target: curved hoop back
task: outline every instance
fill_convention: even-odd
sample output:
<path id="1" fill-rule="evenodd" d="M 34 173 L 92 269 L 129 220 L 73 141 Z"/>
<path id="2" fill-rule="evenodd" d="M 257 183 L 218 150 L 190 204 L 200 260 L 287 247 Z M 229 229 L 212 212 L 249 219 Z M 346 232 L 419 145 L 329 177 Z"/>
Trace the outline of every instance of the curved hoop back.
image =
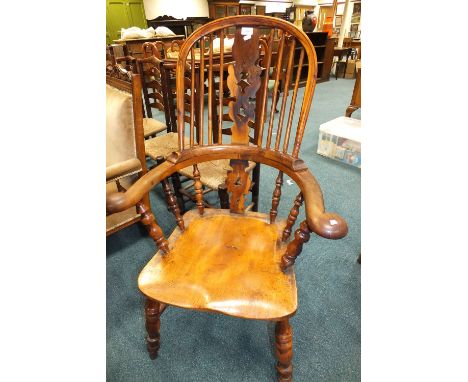
<path id="1" fill-rule="evenodd" d="M 204 25 L 187 38 L 180 48 L 176 71 L 177 107 L 177 116 L 179 140 L 179 151 L 195 146 L 205 146 L 229 143 L 223 141 L 224 127 L 222 122 L 228 122 L 230 126 L 231 144 L 255 145 L 262 149 L 271 149 L 285 153 L 297 158 L 302 140 L 316 83 L 317 63 L 315 50 L 309 38 L 305 33 L 289 22 L 273 17 L 248 15 L 223 18 Z M 291 135 L 293 120 L 298 111 L 299 115 L 293 141 Z M 207 93 L 208 103 L 207 109 L 208 119 L 205 127 L 204 108 L 205 91 Z M 225 38 L 228 30 L 233 27 L 237 28 L 233 40 Z M 187 120 L 186 113 L 188 106 L 195 117 Z M 252 127 L 255 131 L 255 136 L 249 140 L 249 132 Z M 281 98 L 280 111 L 274 112 Z M 190 137 L 188 146 L 183 136 Z M 189 132 L 185 130 L 186 122 L 189 126 Z M 304 91 L 298 88 L 305 83 Z M 287 107 L 290 113 L 286 119 Z M 268 89 L 273 90 L 269 97 Z"/>

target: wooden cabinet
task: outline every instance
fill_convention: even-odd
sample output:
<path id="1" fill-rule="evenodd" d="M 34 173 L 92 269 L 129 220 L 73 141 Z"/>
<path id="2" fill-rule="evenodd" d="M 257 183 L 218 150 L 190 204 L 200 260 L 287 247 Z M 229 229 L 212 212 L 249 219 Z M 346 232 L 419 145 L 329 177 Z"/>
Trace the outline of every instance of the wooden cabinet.
<path id="1" fill-rule="evenodd" d="M 241 11 L 241 7 L 239 4 L 239 0 L 225 1 L 208 0 L 209 8 L 209 17 L 213 19 L 217 19 L 226 17 L 239 15 Z M 228 34 L 235 34 L 235 26 L 228 29 Z"/>
<path id="2" fill-rule="evenodd" d="M 230 1 L 220 1 L 208 0 L 209 6 L 209 17 L 215 19 L 231 16 L 239 15 L 240 11 L 239 0 L 235 1 L 236 0 Z"/>
<path id="3" fill-rule="evenodd" d="M 121 28 L 128 28 L 134 26 L 142 28 L 147 28 L 146 16 L 144 11 L 143 0 L 106 0 L 106 36 L 107 44 L 113 43 L 112 41 L 121 38 Z"/>
<path id="4" fill-rule="evenodd" d="M 316 51 L 317 61 L 317 83 L 327 81 L 329 80 L 329 78 L 333 60 L 333 41 L 328 38 L 328 32 L 306 32 L 307 35 L 312 42 Z M 304 85 L 307 77 L 307 70 L 303 69 L 309 64 L 304 62 L 301 74 L 301 81 Z M 294 63 L 295 61 L 295 71 L 298 65 L 301 46 L 296 48 Z"/>

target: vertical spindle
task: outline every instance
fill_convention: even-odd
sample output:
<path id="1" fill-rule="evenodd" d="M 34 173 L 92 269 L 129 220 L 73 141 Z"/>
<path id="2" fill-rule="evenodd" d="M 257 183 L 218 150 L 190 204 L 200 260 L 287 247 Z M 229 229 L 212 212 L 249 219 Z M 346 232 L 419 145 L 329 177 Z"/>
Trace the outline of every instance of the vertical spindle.
<path id="1" fill-rule="evenodd" d="M 200 215 L 204 215 L 204 210 L 203 193 L 202 184 L 200 178 L 200 173 L 197 164 L 194 164 L 193 167 L 194 188 L 195 190 L 196 204 Z"/>
<path id="2" fill-rule="evenodd" d="M 270 211 L 270 224 L 274 223 L 276 219 L 278 206 L 280 201 L 281 193 L 281 189 L 283 182 L 283 172 L 279 171 L 275 184 L 276 184 L 273 194 L 272 201 L 272 207 Z"/>
<path id="3" fill-rule="evenodd" d="M 266 145 L 266 148 L 269 149 L 271 144 L 271 140 L 273 129 L 274 114 L 274 110 L 276 103 L 278 95 L 278 89 L 280 77 L 282 70 L 282 61 L 283 51 L 284 47 L 285 33 L 283 32 L 280 40 L 278 52 L 276 70 L 275 83 L 273 91 L 272 102 L 271 106 L 269 126 Z"/>
<path id="4" fill-rule="evenodd" d="M 213 87 L 213 35 L 211 32 L 210 37 L 209 54 L 209 60 L 208 83 L 208 143 L 210 146 L 213 142 L 213 124 L 212 117 L 213 119 L 212 111 L 213 95 L 212 97 Z"/>
<path id="5" fill-rule="evenodd" d="M 294 203 L 294 204 L 288 216 L 285 228 L 284 228 L 282 237 L 282 241 L 285 242 L 287 241 L 291 233 L 293 227 L 299 214 L 299 209 L 302 205 L 303 201 L 303 197 L 302 193 L 299 193 L 296 197 Z"/>
<path id="6" fill-rule="evenodd" d="M 300 79 L 302 68 L 304 56 L 304 50 L 302 47 L 300 54 L 295 83 L 291 104 L 285 136 L 283 147 L 283 152 L 287 153 L 289 144 L 290 134 L 295 107 L 297 96 Z"/>
<path id="7" fill-rule="evenodd" d="M 221 29 L 220 34 L 220 57 L 219 80 L 219 97 L 218 95 L 219 103 L 219 112 L 218 119 L 219 117 L 218 126 L 218 144 L 222 144 L 223 113 L 224 113 L 223 103 L 224 83 L 224 29 Z"/>
<path id="8" fill-rule="evenodd" d="M 279 122 L 278 126 L 275 146 L 275 150 L 278 150 L 280 144 L 283 124 L 286 104 L 288 98 L 292 69 L 294 55 L 295 49 L 295 38 L 290 42 L 288 62 L 287 65 L 286 77 L 284 81 L 282 103 L 279 118 Z"/>
<path id="9" fill-rule="evenodd" d="M 204 93 L 205 81 L 204 77 L 205 67 L 205 37 L 201 37 L 200 42 L 200 46 L 199 69 L 199 92 L 198 97 L 199 103 L 198 118 L 198 122 L 199 126 L 198 127 L 199 131 L 198 136 L 198 145 L 202 146 L 204 143 Z"/>

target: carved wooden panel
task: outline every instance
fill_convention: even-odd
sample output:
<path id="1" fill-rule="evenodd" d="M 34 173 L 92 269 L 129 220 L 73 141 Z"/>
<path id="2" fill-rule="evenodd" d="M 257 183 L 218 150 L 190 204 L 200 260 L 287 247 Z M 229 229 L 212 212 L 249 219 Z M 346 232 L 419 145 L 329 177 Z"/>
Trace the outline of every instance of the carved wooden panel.
<path id="1" fill-rule="evenodd" d="M 245 170 L 248 165 L 248 161 L 242 160 L 230 160 L 230 166 L 234 169 L 228 171 L 227 179 L 226 181 L 227 189 L 231 194 L 230 204 L 230 208 L 231 212 L 239 213 L 243 213 L 245 209 L 245 205 L 244 204 L 245 200 L 244 196 L 248 193 L 251 186 L 251 180 L 248 173 Z"/>
<path id="2" fill-rule="evenodd" d="M 259 33 L 257 29 L 249 28 L 237 28 L 234 43 L 232 49 L 232 54 L 235 61 L 233 65 L 229 65 L 227 83 L 231 95 L 236 100 L 229 103 L 229 114 L 234 123 L 232 130 L 232 144 L 249 144 L 249 130 L 248 121 L 255 121 L 255 102 L 252 102 L 260 85 L 260 76 L 262 69 L 258 64 L 259 56 Z"/>

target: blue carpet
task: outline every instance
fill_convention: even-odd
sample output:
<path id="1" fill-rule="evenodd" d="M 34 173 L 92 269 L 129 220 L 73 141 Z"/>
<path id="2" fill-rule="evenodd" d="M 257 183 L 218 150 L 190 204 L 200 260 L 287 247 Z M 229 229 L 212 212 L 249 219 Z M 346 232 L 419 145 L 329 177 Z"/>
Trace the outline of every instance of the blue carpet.
<path id="1" fill-rule="evenodd" d="M 157 360 L 151 361 L 145 347 L 144 299 L 137 287 L 137 277 L 142 268 L 155 253 L 154 242 L 139 225 L 134 225 L 108 237 L 107 243 L 107 381 L 243 381 L 262 382 L 275 380 L 273 345 L 274 324 L 261 321 L 243 320 L 221 315 L 190 311 L 171 307 L 166 310 L 161 319 L 161 346 Z M 360 170 L 316 154 L 319 124 L 343 115 L 350 101 L 355 80 L 333 79 L 317 85 L 300 155 L 321 185 L 327 210 L 341 214 L 349 223 L 349 235 L 342 240 L 330 241 L 312 234 L 296 263 L 299 309 L 291 321 L 294 333 L 294 378 L 295 382 L 324 381 L 360 381 L 360 266 L 355 262 L 360 250 Z M 165 234 L 169 235 L 175 226 L 175 219 L 167 210 L 160 184 L 151 191 L 152 208 Z M 268 212 L 271 207 L 271 198 L 277 171 L 262 165 L 261 172 L 259 212 Z M 286 216 L 298 191 L 297 185 L 288 185 L 286 175 L 278 216 Z M 297 221 L 304 220 L 303 207 Z M 352 117 L 360 118 L 360 109 Z M 208 201 L 216 202 L 214 197 Z"/>

